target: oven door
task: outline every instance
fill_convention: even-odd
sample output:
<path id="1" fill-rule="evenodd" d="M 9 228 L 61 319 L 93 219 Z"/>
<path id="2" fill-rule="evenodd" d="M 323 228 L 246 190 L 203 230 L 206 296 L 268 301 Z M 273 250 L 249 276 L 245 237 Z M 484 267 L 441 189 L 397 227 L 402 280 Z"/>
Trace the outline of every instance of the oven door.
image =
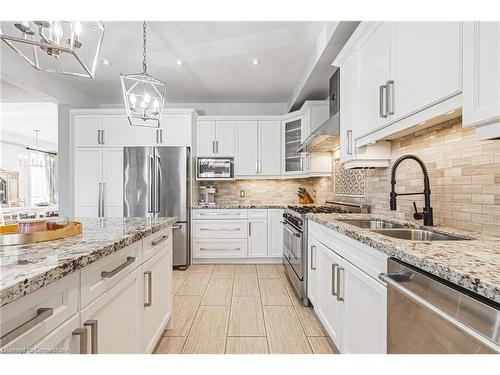
<path id="1" fill-rule="evenodd" d="M 283 232 L 283 256 L 285 257 L 297 276 L 301 281 L 303 280 L 302 257 L 302 253 L 303 233 L 294 227 L 290 224 L 282 220 Z"/>

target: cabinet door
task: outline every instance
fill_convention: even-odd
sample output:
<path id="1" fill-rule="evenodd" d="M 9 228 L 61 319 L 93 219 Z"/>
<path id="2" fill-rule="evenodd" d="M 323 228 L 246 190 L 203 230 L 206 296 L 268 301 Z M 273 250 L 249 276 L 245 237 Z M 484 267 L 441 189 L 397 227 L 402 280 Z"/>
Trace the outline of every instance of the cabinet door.
<path id="1" fill-rule="evenodd" d="M 340 158 L 343 163 L 354 158 L 354 133 L 357 129 L 357 121 L 358 85 L 358 60 L 356 51 L 353 51 L 341 68 L 340 81 L 340 96 L 342 101 L 342 105 L 340 109 Z"/>
<path id="2" fill-rule="evenodd" d="M 259 159 L 259 175 L 272 176 L 280 175 L 280 170 L 281 162 L 280 157 L 281 153 L 280 140 L 281 133 L 280 128 L 280 121 L 259 121 Z"/>
<path id="3" fill-rule="evenodd" d="M 464 101 L 463 116 L 463 122 L 464 126 L 471 125 L 484 124 L 495 121 L 500 121 L 500 22 L 464 22 L 464 44 L 463 48 L 464 68 L 464 90 L 463 97 Z M 500 133 L 499 129 L 494 134 L 497 138 Z M 495 127 L 500 128 L 498 124 Z"/>
<path id="4" fill-rule="evenodd" d="M 387 292 L 386 287 L 350 263 L 344 262 L 343 269 L 344 267 L 341 289 L 346 289 L 340 292 L 344 294 L 344 315 L 342 339 L 342 353 L 365 354 L 386 354 Z"/>
<path id="5" fill-rule="evenodd" d="M 393 28 L 393 58 L 392 63 L 393 71 L 392 78 L 394 82 L 388 90 L 395 91 L 390 93 L 390 97 L 394 97 L 394 114 L 391 121 L 394 121 L 431 106 L 460 93 L 462 89 L 461 85 L 462 75 L 462 29 L 461 22 L 398 22 L 391 24 Z"/>
<path id="6" fill-rule="evenodd" d="M 358 50 L 359 66 L 358 108 L 363 109 L 358 112 L 357 131 L 357 136 L 362 136 L 384 125 L 388 124 L 390 120 L 390 116 L 386 114 L 386 108 L 385 103 L 386 91 L 381 92 L 380 87 L 390 80 L 390 76 L 391 28 L 390 23 L 385 22 L 383 23 L 377 23 L 361 43 Z M 384 108 L 381 116 L 381 100 Z M 342 108 L 344 104 L 342 101 Z"/>
<path id="7" fill-rule="evenodd" d="M 268 232 L 267 223 L 267 218 L 265 219 L 248 219 L 248 257 L 267 257 L 268 248 L 267 247 L 267 236 Z"/>
<path id="8" fill-rule="evenodd" d="M 94 331 L 97 336 L 93 338 L 92 325 L 88 326 L 89 344 L 89 354 L 91 351 L 91 341 L 97 342 L 97 353 L 102 354 L 133 354 L 142 352 L 142 325 L 143 293 L 143 280 L 142 267 L 137 268 L 124 278 L 111 289 L 81 311 L 81 325 L 85 326 L 95 320 L 97 327 L 96 332 Z"/>
<path id="9" fill-rule="evenodd" d="M 161 123 L 161 129 L 162 133 L 158 143 L 166 146 L 183 146 L 187 147 L 191 146 L 191 136 L 192 118 L 190 114 L 168 114 L 163 116 Z"/>
<path id="10" fill-rule="evenodd" d="M 80 217 L 87 216 L 94 217 L 98 217 L 99 191 L 100 184 L 102 180 L 102 148 L 77 148 L 75 151 L 74 170 L 75 176 L 75 216 Z"/>
<path id="11" fill-rule="evenodd" d="M 83 338 L 83 336 L 74 334 L 80 327 L 80 315 L 78 313 L 57 328 L 32 347 L 30 349 L 30 353 L 37 354 L 85 354 L 80 352 L 80 342 Z"/>
<path id="12" fill-rule="evenodd" d="M 134 128 L 139 129 L 138 127 L 134 127 L 130 125 L 128 120 L 125 115 L 103 115 L 102 118 L 103 128 L 104 132 L 103 137 L 103 144 L 107 146 L 123 146 L 128 144 L 129 140 L 136 143 L 137 139 L 136 137 L 129 139 L 129 131 L 134 131 L 133 127 Z M 147 130 L 144 128 L 139 128 L 142 130 Z"/>
<path id="13" fill-rule="evenodd" d="M 268 209 L 268 257 L 282 257 L 283 253 L 283 229 L 281 223 L 283 216 L 283 209 Z"/>
<path id="14" fill-rule="evenodd" d="M 309 236 L 308 238 L 307 261 L 307 294 L 310 301 L 315 307 L 319 300 L 318 293 L 319 295 L 318 270 L 318 241 L 313 238 Z"/>
<path id="15" fill-rule="evenodd" d="M 235 125 L 234 121 L 216 121 L 216 152 L 218 156 L 235 156 Z"/>
<path id="16" fill-rule="evenodd" d="M 143 315 L 142 318 L 143 352 L 148 353 L 152 353 L 158 340 L 165 328 L 172 314 L 172 285 L 173 281 L 172 274 L 172 246 L 166 248 L 149 260 L 143 265 L 144 289 Z"/>
<path id="17" fill-rule="evenodd" d="M 235 162 L 236 166 L 235 171 L 236 175 L 247 176 L 257 175 L 258 169 L 258 130 L 257 121 L 236 121 L 237 137 L 237 147 L 236 145 L 237 153 Z"/>
<path id="18" fill-rule="evenodd" d="M 301 116 L 296 118 L 290 119 L 283 123 L 283 135 L 282 139 L 284 144 L 282 153 L 283 155 L 282 168 L 283 174 L 298 174 L 302 173 L 303 167 L 303 154 L 296 151 L 298 147 L 301 143 L 303 138 L 303 117 Z"/>
<path id="19" fill-rule="evenodd" d="M 215 121 L 198 121 L 196 130 L 197 156 L 215 156 L 215 133 Z"/>
<path id="20" fill-rule="evenodd" d="M 123 215 L 123 148 L 104 148 L 102 152 L 103 178 L 102 177 L 104 194 L 103 198 L 104 202 L 104 211 L 103 215 L 106 217 L 122 217 Z"/>
<path id="21" fill-rule="evenodd" d="M 102 115 L 73 115 L 73 131 L 74 147 L 94 147 L 99 146 L 98 135 L 98 131 L 102 129 Z"/>
<path id="22" fill-rule="evenodd" d="M 319 242 L 316 242 L 318 255 L 317 253 L 318 264 L 317 268 L 318 276 L 318 298 L 314 307 L 317 314 L 329 335 L 335 344 L 337 348 L 341 349 L 343 310 L 342 302 L 337 297 L 338 288 L 337 283 L 337 274 L 342 264 L 341 258 L 328 248 Z"/>

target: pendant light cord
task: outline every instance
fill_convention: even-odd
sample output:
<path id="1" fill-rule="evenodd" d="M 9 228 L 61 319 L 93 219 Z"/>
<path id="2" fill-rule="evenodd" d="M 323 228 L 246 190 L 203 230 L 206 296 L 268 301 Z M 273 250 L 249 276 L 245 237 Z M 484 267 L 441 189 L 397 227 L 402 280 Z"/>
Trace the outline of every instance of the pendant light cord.
<path id="1" fill-rule="evenodd" d="M 146 54 L 146 23 L 147 22 L 143 21 L 143 72 L 145 75 L 147 71 Z"/>

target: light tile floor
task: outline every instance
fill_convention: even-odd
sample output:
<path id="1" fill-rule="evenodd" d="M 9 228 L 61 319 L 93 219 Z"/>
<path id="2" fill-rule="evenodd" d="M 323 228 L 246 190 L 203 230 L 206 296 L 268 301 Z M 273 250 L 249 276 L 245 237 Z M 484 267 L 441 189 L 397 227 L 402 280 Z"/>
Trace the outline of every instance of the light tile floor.
<path id="1" fill-rule="evenodd" d="M 193 265 L 186 271 L 174 270 L 174 302 L 173 329 L 165 331 L 155 351 L 158 354 L 308 354 L 334 354 L 336 350 L 317 319 L 312 309 L 304 307 L 295 296 L 286 278 L 282 265 L 259 264 L 255 265 L 234 265 L 218 264 L 216 265 Z"/>

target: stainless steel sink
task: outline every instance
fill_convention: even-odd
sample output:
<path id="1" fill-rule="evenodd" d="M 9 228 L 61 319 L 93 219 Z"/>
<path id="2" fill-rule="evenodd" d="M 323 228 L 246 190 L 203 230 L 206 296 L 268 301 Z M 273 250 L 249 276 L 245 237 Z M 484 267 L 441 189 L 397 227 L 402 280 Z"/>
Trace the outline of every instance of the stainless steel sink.
<path id="1" fill-rule="evenodd" d="M 405 228 L 405 226 L 401 224 L 398 224 L 382 220 L 374 219 L 341 219 L 338 221 L 342 221 L 348 224 L 356 226 L 360 228 L 367 229 L 384 229 L 401 228 Z"/>
<path id="2" fill-rule="evenodd" d="M 415 229 L 374 229 L 373 232 L 384 235 L 390 237 L 404 240 L 419 241 L 448 241 L 467 240 L 471 240 L 468 238 L 459 237 L 435 232 L 427 230 Z"/>

